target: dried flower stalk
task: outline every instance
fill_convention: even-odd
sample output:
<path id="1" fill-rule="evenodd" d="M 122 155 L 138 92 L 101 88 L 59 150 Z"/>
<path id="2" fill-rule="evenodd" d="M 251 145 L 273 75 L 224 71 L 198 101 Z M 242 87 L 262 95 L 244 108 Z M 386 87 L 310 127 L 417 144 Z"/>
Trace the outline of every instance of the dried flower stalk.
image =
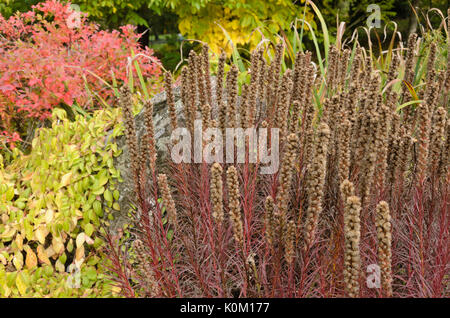
<path id="1" fill-rule="evenodd" d="M 348 197 L 345 205 L 344 216 L 345 249 L 344 264 L 344 278 L 346 291 L 349 297 L 359 297 L 360 260 L 360 250 L 359 246 L 360 240 L 360 219 L 361 203 L 359 197 L 355 196 Z"/>
<path id="2" fill-rule="evenodd" d="M 210 169 L 211 173 L 211 182 L 210 187 L 211 197 L 211 201 L 213 209 L 213 217 L 217 222 L 218 224 L 222 224 L 224 219 L 223 204 L 223 188 L 222 175 L 223 169 L 219 163 L 214 163 Z"/>
<path id="3" fill-rule="evenodd" d="M 163 203 L 167 213 L 168 218 L 168 222 L 174 226 L 178 225 L 177 224 L 177 215 L 175 203 L 172 196 L 168 183 L 167 176 L 164 174 L 159 174 L 158 177 L 158 185 L 161 192 Z"/>
<path id="4" fill-rule="evenodd" d="M 378 258 L 380 267 L 381 275 L 381 280 L 383 289 L 386 293 L 387 298 L 392 296 L 392 276 L 391 253 L 391 243 L 392 239 L 391 228 L 391 220 L 388 202 L 380 201 L 376 208 L 376 223 L 378 243 Z"/>
<path id="5" fill-rule="evenodd" d="M 326 172 L 326 164 L 327 160 L 328 144 L 330 137 L 330 131 L 328 125 L 322 122 L 318 128 L 317 144 L 316 144 L 313 158 L 308 173 L 307 184 L 306 186 L 308 194 L 308 207 L 306 215 L 305 234 L 306 246 L 309 247 L 313 242 L 315 238 L 315 234 L 319 219 L 319 216 L 322 210 L 322 201 L 324 194 L 324 187 Z"/>
<path id="6" fill-rule="evenodd" d="M 236 168 L 234 166 L 230 166 L 227 171 L 227 178 L 228 200 L 228 205 L 230 217 L 233 229 L 234 239 L 238 245 L 243 246 L 243 238 L 244 236 L 243 231 L 242 214 L 241 216 L 240 201 L 239 182 Z"/>

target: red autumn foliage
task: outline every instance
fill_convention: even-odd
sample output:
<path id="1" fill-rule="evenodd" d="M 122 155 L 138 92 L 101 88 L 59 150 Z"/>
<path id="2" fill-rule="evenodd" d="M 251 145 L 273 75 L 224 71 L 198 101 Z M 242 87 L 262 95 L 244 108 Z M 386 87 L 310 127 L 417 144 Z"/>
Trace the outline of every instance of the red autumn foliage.
<path id="1" fill-rule="evenodd" d="M 11 146 L 23 137 L 30 119 L 44 120 L 49 117 L 53 108 L 62 104 L 71 106 L 75 104 L 84 109 L 91 110 L 102 106 L 97 100 L 110 102 L 113 97 L 112 88 L 103 82 L 112 83 L 114 77 L 120 83 L 127 82 L 127 63 L 132 53 L 146 55 L 138 59 L 144 77 L 159 77 L 160 73 L 159 61 L 153 56 L 153 52 L 150 48 L 141 49 L 138 42 L 140 34 L 136 33 L 134 27 L 129 25 L 121 27 L 120 30 L 107 31 L 99 30 L 99 25 L 87 21 L 87 14 L 73 11 L 68 3 L 63 4 L 56 0 L 48 0 L 33 7 L 32 11 L 15 15 L 7 19 L 0 15 L 0 138 Z"/>

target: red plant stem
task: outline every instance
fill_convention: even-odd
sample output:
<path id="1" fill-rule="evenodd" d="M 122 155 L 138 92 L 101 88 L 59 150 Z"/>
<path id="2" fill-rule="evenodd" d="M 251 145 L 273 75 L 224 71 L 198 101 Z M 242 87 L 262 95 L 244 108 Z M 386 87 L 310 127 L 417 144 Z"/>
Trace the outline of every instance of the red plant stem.
<path id="1" fill-rule="evenodd" d="M 134 298 L 135 297 L 133 288 L 131 286 L 129 282 L 128 275 L 126 274 L 126 270 L 122 265 L 120 259 L 120 257 L 117 252 L 114 244 L 112 241 L 111 236 L 107 233 L 106 238 L 107 242 L 110 247 L 109 253 L 110 252 L 112 253 L 107 257 L 112 261 L 114 268 L 114 272 L 119 276 L 120 284 L 122 287 L 126 292 L 126 297 Z M 119 246 L 118 249 L 120 248 Z"/>
<path id="2" fill-rule="evenodd" d="M 420 274 L 419 278 L 421 281 L 421 291 L 422 297 L 425 291 L 425 287 L 423 278 L 425 277 L 425 262 L 424 239 L 423 229 L 424 218 L 423 193 L 424 179 L 420 179 L 416 185 L 415 192 L 414 203 L 415 211 L 414 215 L 416 215 L 417 225 L 418 231 L 417 236 L 418 234 L 419 254 L 420 260 L 419 264 Z"/>
<path id="3" fill-rule="evenodd" d="M 197 187 L 189 185 L 187 181 L 187 177 L 192 173 L 191 167 L 185 171 L 186 167 L 182 164 L 174 166 L 175 175 L 180 182 L 177 182 L 177 188 L 181 195 L 181 197 L 185 203 L 186 208 L 188 209 L 192 227 L 193 244 L 194 242 L 193 248 L 190 248 L 191 244 L 188 244 L 189 239 L 186 234 L 182 236 L 183 245 L 188 247 L 186 250 L 195 274 L 199 281 L 200 287 L 205 295 L 209 296 L 209 289 L 206 284 L 203 276 L 204 272 L 200 267 L 201 258 L 196 255 L 198 255 L 199 247 L 198 241 L 199 235 L 199 227 L 197 222 L 198 218 L 194 211 L 194 208 L 190 202 L 185 201 L 189 198 L 193 197 L 198 191 Z"/>

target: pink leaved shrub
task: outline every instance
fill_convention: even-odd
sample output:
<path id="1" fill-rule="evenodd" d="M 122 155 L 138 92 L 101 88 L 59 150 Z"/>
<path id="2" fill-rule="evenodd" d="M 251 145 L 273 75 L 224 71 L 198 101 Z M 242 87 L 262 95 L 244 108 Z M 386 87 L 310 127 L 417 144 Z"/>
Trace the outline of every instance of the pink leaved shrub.
<path id="1" fill-rule="evenodd" d="M 53 108 L 62 105 L 71 106 L 75 104 L 86 111 L 102 107 L 103 101 L 110 103 L 114 97 L 112 86 L 114 79 L 118 85 L 127 81 L 129 72 L 136 74 L 130 61 L 132 54 L 139 55 L 137 59 L 144 77 L 155 80 L 150 82 L 155 83 L 160 74 L 160 64 L 150 48 L 142 49 L 138 42 L 140 34 L 136 33 L 134 27 L 129 25 L 122 27 L 118 30 L 109 31 L 99 30 L 99 25 L 87 21 L 87 14 L 72 10 L 70 3 L 64 4 L 56 0 L 48 0 L 33 7 L 32 11 L 15 15 L 7 19 L 0 15 L 0 147 L 6 143 L 11 147 L 25 136 L 27 127 L 32 119 L 44 120 L 50 116 Z"/>

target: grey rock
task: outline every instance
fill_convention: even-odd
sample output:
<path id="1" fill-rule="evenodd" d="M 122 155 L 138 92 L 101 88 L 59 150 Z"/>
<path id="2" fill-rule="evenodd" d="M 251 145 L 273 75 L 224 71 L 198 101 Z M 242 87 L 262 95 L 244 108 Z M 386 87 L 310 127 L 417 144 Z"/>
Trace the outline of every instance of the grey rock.
<path id="1" fill-rule="evenodd" d="M 119 170 L 123 182 L 118 183 L 116 187 L 120 194 L 118 202 L 121 210 L 114 213 L 114 221 L 111 227 L 116 228 L 124 223 L 131 205 L 135 203 L 134 185 L 131 168 L 131 160 L 129 154 L 129 149 L 124 135 L 116 138 L 115 142 L 120 150 L 122 148 L 122 152 L 118 157 L 114 158 L 114 167 Z M 162 167 L 167 160 L 168 150 L 168 143 L 170 140 L 170 118 L 169 118 L 165 91 L 153 96 L 152 101 L 154 109 L 154 120 L 155 136 L 157 152 L 157 163 L 158 167 Z M 135 124 L 139 145 L 146 132 L 143 109 L 135 118 Z M 181 101 L 180 88 L 176 87 L 174 90 L 175 104 L 178 119 L 184 121 L 183 110 L 183 105 Z"/>
<path id="2" fill-rule="evenodd" d="M 129 152 L 125 136 L 122 135 L 116 138 L 115 142 L 119 148 L 123 150 L 121 154 L 113 160 L 115 168 L 119 170 L 123 182 L 120 182 L 116 187 L 120 194 L 118 202 L 121 210 L 114 213 L 114 220 L 111 227 L 115 229 L 122 225 L 126 220 L 128 211 L 130 210 L 131 204 L 135 204 L 134 199 L 136 197 L 134 193 L 134 187 Z M 168 146 L 170 139 L 171 130 L 170 125 L 170 118 L 168 112 L 168 107 L 166 101 L 166 92 L 161 92 L 153 97 L 152 101 L 154 109 L 153 116 L 157 154 L 157 173 L 167 172 L 168 163 L 170 159 L 169 156 Z M 184 114 L 183 105 L 181 99 L 181 89 L 178 85 L 173 91 L 175 99 L 175 104 L 179 127 L 185 127 L 184 122 Z M 135 118 L 135 124 L 139 144 L 146 132 L 144 117 L 144 113 L 142 110 Z M 215 97 L 215 87 L 216 82 L 214 77 L 212 77 L 212 96 Z M 215 104 L 213 106 L 213 118 L 217 112 Z"/>

